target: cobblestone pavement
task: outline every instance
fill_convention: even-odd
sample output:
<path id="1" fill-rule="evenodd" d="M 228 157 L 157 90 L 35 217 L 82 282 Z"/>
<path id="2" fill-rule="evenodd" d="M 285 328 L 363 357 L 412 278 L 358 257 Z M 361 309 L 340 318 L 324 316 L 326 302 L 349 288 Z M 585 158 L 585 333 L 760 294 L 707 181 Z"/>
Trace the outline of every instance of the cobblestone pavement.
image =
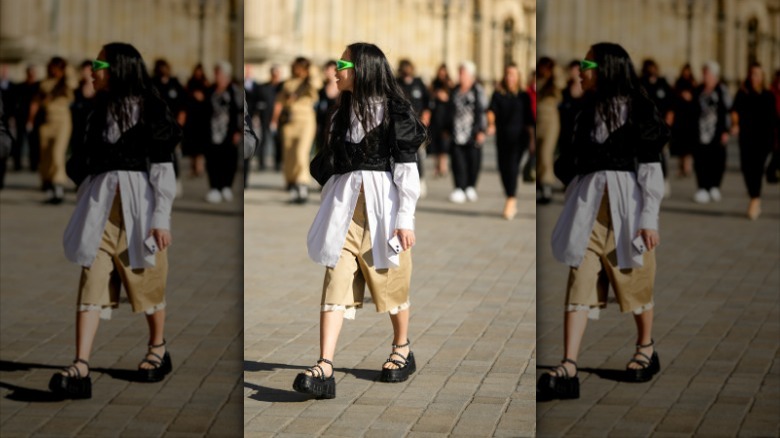
<path id="1" fill-rule="evenodd" d="M 92 358 L 93 399 L 65 402 L 53 399 L 46 386 L 51 374 L 74 358 L 74 313 L 80 269 L 64 258 L 61 242 L 63 230 L 74 208 L 75 193 L 69 192 L 64 206 L 41 205 L 44 195 L 37 190 L 38 178 L 31 173 L 9 173 L 0 200 L 0 433 L 4 438 L 30 436 L 51 437 L 122 436 L 135 437 L 242 436 L 241 350 L 242 346 L 242 207 L 240 195 L 230 204 L 211 206 L 202 201 L 206 186 L 205 177 L 184 181 L 184 197 L 175 201 L 172 220 L 174 242 L 169 253 L 168 310 L 166 336 L 175 369 L 161 384 L 130 383 L 128 376 L 145 354 L 148 330 L 143 316 L 133 314 L 128 303 L 121 304 L 110 321 L 101 321 Z"/>
<path id="2" fill-rule="evenodd" d="M 419 370 L 406 382 L 395 384 L 378 383 L 379 369 L 391 350 L 392 330 L 388 317 L 376 313 L 370 303 L 358 313 L 356 320 L 344 323 L 335 358 L 337 397 L 331 400 L 314 400 L 291 389 L 296 374 L 315 363 L 319 353 L 319 304 L 324 268 L 307 259 L 305 236 L 318 207 L 319 194 L 306 206 L 288 205 L 280 173 L 253 173 L 245 197 L 245 281 L 244 420 L 246 437 L 371 436 L 443 437 L 448 436 L 532 436 L 535 429 L 535 214 L 533 186 L 519 188 L 520 215 L 513 222 L 502 220 L 503 197 L 491 147 L 487 146 L 479 188 L 479 202 L 457 206 L 446 201 L 451 187 L 451 178 L 428 178 L 428 196 L 418 203 L 411 298 L 410 336 Z"/>
<path id="3" fill-rule="evenodd" d="M 564 436 L 657 437 L 780 436 L 780 342 L 780 197 L 777 185 L 764 185 L 763 215 L 753 223 L 745 217 L 748 197 L 738 166 L 736 148 L 732 144 L 729 151 L 729 168 L 722 188 L 723 201 L 701 206 L 690 201 L 695 190 L 695 178 L 671 178 L 671 197 L 662 203 L 655 296 L 654 337 L 663 370 L 652 381 L 640 384 L 620 383 L 613 377 L 623 368 L 633 353 L 636 339 L 632 316 L 620 314 L 616 303 L 611 302 L 599 321 L 589 321 L 580 358 L 581 399 L 573 401 L 541 403 L 537 405 L 538 436 L 545 437 Z M 546 366 L 556 365 L 563 357 L 562 310 L 568 269 L 553 259 L 548 240 L 561 209 L 563 194 L 558 192 L 553 205 L 538 208 L 539 274 L 538 290 L 540 310 L 538 327 L 539 353 L 538 376 Z M 677 159 L 672 159 L 674 173 Z"/>

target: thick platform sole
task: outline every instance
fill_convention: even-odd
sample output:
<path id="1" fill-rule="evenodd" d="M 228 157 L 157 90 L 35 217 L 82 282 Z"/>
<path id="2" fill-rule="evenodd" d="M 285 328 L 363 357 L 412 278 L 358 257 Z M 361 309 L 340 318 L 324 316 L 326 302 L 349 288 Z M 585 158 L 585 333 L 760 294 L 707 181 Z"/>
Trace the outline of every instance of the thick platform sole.
<path id="1" fill-rule="evenodd" d="M 564 378 L 550 375 L 549 373 L 544 373 L 539 379 L 537 383 L 537 401 L 544 401 L 556 399 L 578 399 L 580 396 L 580 390 L 579 379 L 577 376 L 570 378 Z"/>
<path id="2" fill-rule="evenodd" d="M 402 368 L 394 369 L 390 369 L 382 368 L 379 380 L 386 383 L 397 383 L 405 381 L 416 371 L 416 364 L 413 353 L 409 352 L 407 365 Z"/>
<path id="3" fill-rule="evenodd" d="M 633 370 L 628 368 L 625 372 L 625 382 L 641 383 L 649 381 L 653 378 L 654 375 L 660 372 L 660 360 L 657 353 L 655 351 L 652 356 L 650 365 L 646 368 Z"/>
<path id="4" fill-rule="evenodd" d="M 91 377 L 77 378 L 66 376 L 56 372 L 51 378 L 49 384 L 49 389 L 54 393 L 66 398 L 75 399 L 90 399 L 92 394 L 91 391 Z"/>
<path id="5" fill-rule="evenodd" d="M 293 389 L 298 392 L 312 395 L 319 399 L 332 399 L 336 397 L 336 387 L 335 378 L 332 376 L 324 380 L 301 373 L 297 375 L 297 376 L 293 384 Z"/>
<path id="6" fill-rule="evenodd" d="M 147 383 L 152 383 L 162 381 L 166 375 L 172 371 L 172 362 L 170 354 L 166 351 L 163 357 L 163 361 L 159 368 L 151 369 L 138 369 L 137 374 L 137 381 Z"/>

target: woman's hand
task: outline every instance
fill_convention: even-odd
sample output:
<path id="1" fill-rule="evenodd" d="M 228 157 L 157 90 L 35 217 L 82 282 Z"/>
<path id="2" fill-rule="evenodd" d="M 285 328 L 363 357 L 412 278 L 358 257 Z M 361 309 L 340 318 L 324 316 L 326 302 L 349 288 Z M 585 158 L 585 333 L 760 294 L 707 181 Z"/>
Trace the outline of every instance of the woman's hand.
<path id="1" fill-rule="evenodd" d="M 410 248 L 414 246 L 416 240 L 415 238 L 415 234 L 413 230 L 403 229 L 396 229 L 393 234 L 395 236 L 397 235 L 403 250 L 405 251 Z"/>
<path id="2" fill-rule="evenodd" d="M 172 238 L 169 230 L 161 229 L 152 229 L 150 233 L 154 237 L 158 247 L 161 251 L 166 249 L 172 242 Z"/>
<path id="3" fill-rule="evenodd" d="M 659 234 L 657 230 L 647 229 L 641 229 L 638 234 L 642 236 L 644 242 L 648 250 L 653 250 L 660 242 L 660 238 Z"/>

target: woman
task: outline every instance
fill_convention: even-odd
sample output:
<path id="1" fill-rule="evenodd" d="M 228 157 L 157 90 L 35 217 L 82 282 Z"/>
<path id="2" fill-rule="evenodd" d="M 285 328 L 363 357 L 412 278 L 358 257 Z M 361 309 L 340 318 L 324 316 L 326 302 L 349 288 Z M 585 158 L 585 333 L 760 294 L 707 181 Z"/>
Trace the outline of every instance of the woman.
<path id="1" fill-rule="evenodd" d="M 191 76 L 186 85 L 186 92 L 184 134 L 182 145 L 184 155 L 190 157 L 190 177 L 200 177 L 205 172 L 205 161 L 204 157 L 209 131 L 209 120 L 210 106 L 206 99 L 210 85 L 205 75 L 203 65 L 199 63 L 194 68 Z"/>
<path id="2" fill-rule="evenodd" d="M 31 104 L 29 122 L 30 126 L 41 109 L 44 121 L 39 129 L 40 143 L 40 157 L 39 172 L 43 188 L 47 194 L 47 203 L 56 205 L 62 203 L 64 196 L 64 186 L 67 181 L 65 169 L 66 154 L 72 131 L 72 121 L 70 106 L 74 98 L 74 93 L 67 83 L 66 72 L 67 63 L 63 58 L 55 57 L 50 60 L 47 69 L 47 79 L 41 82 L 38 94 Z"/>
<path id="3" fill-rule="evenodd" d="M 144 312 L 149 328 L 148 352 L 138 367 L 137 380 L 152 382 L 161 380 L 172 368 L 164 337 L 165 311 L 165 290 L 167 274 L 167 247 L 171 244 L 170 215 L 176 187 L 172 159 L 173 150 L 180 138 L 180 129 L 166 105 L 155 92 L 141 56 L 133 46 L 122 43 L 112 43 L 103 47 L 93 65 L 94 86 L 97 93 L 95 108 L 89 120 L 84 143 L 74 151 L 67 164 L 68 176 L 79 185 L 76 208 L 64 234 L 64 250 L 69 260 L 82 266 L 76 324 L 76 358 L 71 366 L 53 375 L 49 384 L 52 391 L 71 398 L 91 398 L 89 359 L 100 318 L 109 319 L 113 308 L 118 307 L 120 284 L 126 290 L 134 312 Z"/>
<path id="4" fill-rule="evenodd" d="M 277 125 L 281 133 L 283 145 L 283 163 L 284 177 L 291 202 L 302 204 L 307 201 L 310 177 L 306 167 L 310 160 L 311 150 L 316 133 L 317 125 L 315 107 L 318 97 L 318 84 L 314 84 L 310 74 L 310 60 L 300 57 L 295 59 L 291 67 L 292 73 L 292 78 L 286 81 L 277 95 L 271 124 L 273 130 Z"/>
<path id="5" fill-rule="evenodd" d="M 752 220 L 757 219 L 761 211 L 761 187 L 767 159 L 775 143 L 776 135 L 776 116 L 775 97 L 764 85 L 764 73 L 760 64 L 752 63 L 748 70 L 748 76 L 736 96 L 731 110 L 732 122 L 732 135 L 739 135 L 740 159 L 740 166 L 750 198 L 747 214 L 748 218 Z"/>
<path id="6" fill-rule="evenodd" d="M 541 376 L 538 382 L 538 398 L 579 398 L 579 386 L 576 362 L 588 318 L 596 319 L 600 308 L 606 307 L 606 280 L 614 289 L 622 312 L 632 312 L 638 330 L 636 352 L 627 365 L 624 380 L 645 382 L 661 369 L 652 337 L 655 254 L 653 250 L 659 243 L 658 214 L 664 188 L 660 157 L 661 151 L 670 134 L 658 111 L 641 88 L 630 57 L 621 46 L 609 43 L 593 45 L 582 63 L 582 84 L 586 99 L 576 124 L 572 144 L 555 162 L 555 173 L 567 186 L 564 209 L 553 231 L 552 245 L 555 258 L 570 266 L 564 322 L 565 356 L 560 365 Z"/>
<path id="7" fill-rule="evenodd" d="M 542 57 L 537 64 L 538 103 L 537 104 L 539 113 L 536 140 L 538 146 L 537 155 L 537 202 L 543 205 L 549 203 L 552 198 L 552 188 L 555 183 L 553 168 L 553 163 L 556 146 L 560 132 L 560 120 L 558 108 L 562 98 L 561 91 L 557 85 L 556 65 L 552 58 Z"/>
<path id="8" fill-rule="evenodd" d="M 509 221 L 517 215 L 516 192 L 521 157 L 529 145 L 529 140 L 533 138 L 534 119 L 531 112 L 530 101 L 527 94 L 521 90 L 518 66 L 511 62 L 505 68 L 503 77 L 492 97 L 487 114 L 489 136 L 496 133 L 497 159 L 498 167 L 506 196 L 506 200 L 502 216 Z"/>
<path id="9" fill-rule="evenodd" d="M 205 152 L 206 168 L 210 188 L 205 197 L 206 201 L 213 204 L 233 201 L 232 185 L 237 169 L 239 154 L 239 144 L 242 138 L 243 114 L 242 94 L 236 85 L 232 81 L 232 65 L 226 61 L 220 61 L 214 67 L 214 85 L 209 89 L 206 99 L 209 108 L 208 129 L 208 137 L 210 141 Z"/>
<path id="10" fill-rule="evenodd" d="M 414 214 L 420 188 L 415 152 L 427 141 L 425 128 L 417 118 L 394 78 L 392 70 L 383 52 L 373 44 L 355 43 L 348 46 L 339 61 L 336 75 L 341 95 L 330 119 L 329 134 L 311 165 L 312 174 L 323 186 L 321 206 L 308 235 L 308 251 L 311 258 L 326 267 L 321 303 L 320 330 L 320 358 L 312 368 L 296 377 L 293 389 L 322 398 L 335 398 L 335 381 L 333 377 L 333 360 L 337 341 L 344 317 L 353 320 L 357 309 L 362 307 L 365 285 L 369 287 L 377 312 L 389 312 L 394 332 L 392 353 L 383 366 L 380 378 L 384 383 L 405 381 L 417 369 L 407 338 L 409 315 L 409 292 L 412 264 L 410 248 L 415 244 Z"/>
<path id="11" fill-rule="evenodd" d="M 672 127 L 672 137 L 670 147 L 671 154 L 679 158 L 678 177 L 688 177 L 692 172 L 692 153 L 694 146 L 698 143 L 697 136 L 696 103 L 693 98 L 697 86 L 690 64 L 685 64 L 675 84 L 670 117 L 666 120 Z"/>
<path id="12" fill-rule="evenodd" d="M 702 83 L 694 92 L 693 100 L 695 105 L 694 122 L 696 129 L 696 140 L 693 151 L 693 165 L 696 176 L 697 190 L 693 198 L 695 203 L 705 204 L 711 201 L 718 202 L 722 199 L 720 188 L 725 173 L 727 157 L 726 145 L 729 138 L 729 117 L 728 112 L 731 105 L 730 98 L 727 88 L 720 80 L 720 67 L 717 62 L 711 61 L 704 64 L 702 71 Z"/>
<path id="13" fill-rule="evenodd" d="M 445 130 L 448 111 L 448 104 L 451 91 L 453 87 L 453 82 L 450 78 L 446 64 L 441 64 L 438 69 L 436 77 L 431 84 L 430 89 L 431 101 L 431 111 L 430 132 L 431 142 L 427 152 L 436 157 L 436 165 L 434 173 L 434 177 L 443 177 L 447 175 L 449 147 L 450 139 L 448 134 Z"/>

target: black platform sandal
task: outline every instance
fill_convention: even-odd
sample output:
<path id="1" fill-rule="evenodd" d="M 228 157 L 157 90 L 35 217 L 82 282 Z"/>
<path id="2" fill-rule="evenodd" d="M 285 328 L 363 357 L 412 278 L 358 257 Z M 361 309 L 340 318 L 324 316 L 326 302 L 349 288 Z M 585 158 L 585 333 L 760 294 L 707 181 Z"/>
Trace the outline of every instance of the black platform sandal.
<path id="1" fill-rule="evenodd" d="M 166 347 L 166 351 L 162 357 L 151 351 L 154 348 L 162 347 L 166 345 L 166 341 L 164 339 L 163 343 L 156 345 L 149 345 L 146 357 L 142 360 L 137 371 L 137 380 L 141 382 L 160 382 L 166 375 L 172 371 L 172 363 L 170 355 Z M 139 367 L 143 363 L 147 363 L 153 366 L 153 368 L 146 369 Z M 148 358 L 150 355 L 158 360 Z"/>
<path id="2" fill-rule="evenodd" d="M 561 364 L 553 368 L 554 374 L 546 372 L 540 377 L 537 383 L 537 401 L 544 401 L 556 399 L 579 399 L 579 380 L 578 375 L 570 376 L 564 364 L 568 362 L 574 365 L 576 370 L 578 366 L 576 362 L 568 358 L 561 360 Z"/>
<path id="3" fill-rule="evenodd" d="M 308 368 L 308 371 L 312 374 L 300 373 L 297 375 L 293 385 L 293 389 L 299 392 L 313 395 L 318 399 L 333 399 L 336 395 L 336 385 L 334 376 L 333 363 L 329 360 L 320 357 L 315 366 Z M 331 366 L 331 372 L 330 376 L 326 378 L 323 368 L 319 364 L 324 362 Z"/>
<path id="4" fill-rule="evenodd" d="M 651 380 L 654 375 L 660 371 L 660 362 L 659 357 L 654 348 L 650 357 L 638 350 L 640 349 L 654 346 L 654 339 L 649 344 L 643 345 L 639 344 L 635 345 L 637 350 L 633 357 L 629 362 L 629 364 L 634 363 L 640 364 L 641 368 L 634 369 L 630 368 L 626 368 L 625 380 L 629 382 L 645 382 Z M 642 356 L 642 358 L 636 358 L 637 355 Z"/>
<path id="5" fill-rule="evenodd" d="M 383 382 L 394 383 L 406 381 L 410 375 L 416 371 L 416 364 L 413 353 L 409 351 L 408 358 L 397 352 L 393 351 L 385 362 L 386 363 L 394 363 L 398 368 L 382 368 L 379 381 Z M 410 341 L 408 339 L 406 344 L 400 345 L 392 344 L 393 350 L 406 347 L 410 345 Z M 397 356 L 403 360 L 401 361 L 394 359 L 393 356 Z"/>
<path id="6" fill-rule="evenodd" d="M 91 398 L 91 378 L 89 375 L 89 363 L 81 358 L 76 358 L 71 366 L 64 369 L 66 375 L 59 372 L 54 374 L 51 378 L 49 384 L 49 389 L 54 393 L 67 398 L 76 399 L 87 399 Z M 87 366 L 88 370 L 86 376 L 82 376 L 76 364 L 81 363 Z"/>

